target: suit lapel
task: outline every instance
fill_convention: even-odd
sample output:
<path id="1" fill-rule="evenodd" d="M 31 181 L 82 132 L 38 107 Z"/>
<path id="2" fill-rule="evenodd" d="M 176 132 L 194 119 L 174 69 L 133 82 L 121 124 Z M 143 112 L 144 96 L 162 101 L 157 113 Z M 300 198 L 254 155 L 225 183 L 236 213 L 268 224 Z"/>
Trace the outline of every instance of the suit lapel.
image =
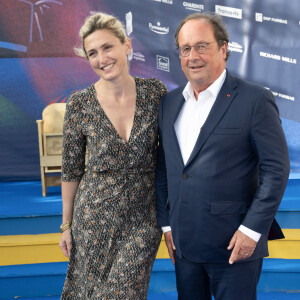
<path id="1" fill-rule="evenodd" d="M 217 125 L 227 110 L 237 93 L 235 89 L 236 85 L 236 82 L 227 70 L 227 72 L 225 81 L 221 89 L 211 110 L 207 118 L 207 119 L 202 127 L 199 135 L 193 150 L 186 165 L 187 166 L 194 158 L 201 149 L 214 129 Z"/>
<path id="2" fill-rule="evenodd" d="M 183 167 L 184 164 L 181 153 L 180 147 L 178 142 L 177 135 L 175 129 L 175 123 L 185 101 L 182 92 L 184 88 L 180 88 L 172 101 L 172 104 L 170 108 L 171 112 L 170 111 L 171 119 L 171 124 L 172 126 L 170 135 L 171 141 L 174 146 L 175 147 L 171 147 L 174 149 L 174 154 L 175 158 L 181 163 Z"/>

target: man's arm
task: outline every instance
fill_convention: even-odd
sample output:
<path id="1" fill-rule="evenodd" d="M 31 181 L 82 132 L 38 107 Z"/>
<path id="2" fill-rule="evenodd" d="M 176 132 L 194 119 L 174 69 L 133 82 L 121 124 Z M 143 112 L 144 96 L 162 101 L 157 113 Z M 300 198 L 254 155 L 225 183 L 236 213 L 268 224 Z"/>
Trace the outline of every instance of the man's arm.
<path id="1" fill-rule="evenodd" d="M 269 231 L 283 196 L 287 183 L 290 170 L 290 166 L 288 150 L 286 141 L 279 116 L 278 109 L 271 91 L 265 90 L 262 94 L 256 106 L 253 117 L 251 137 L 253 146 L 258 157 L 259 163 L 259 184 L 250 207 L 243 221 L 242 225 L 262 234 L 268 236 Z"/>
<path id="2" fill-rule="evenodd" d="M 158 225 L 162 227 L 165 226 L 170 226 L 169 221 L 169 211 L 167 203 L 168 196 L 167 179 L 167 175 L 165 161 L 165 156 L 163 146 L 163 136 L 162 132 L 163 120 L 163 105 L 162 105 L 164 97 L 163 97 L 160 102 L 158 118 L 159 130 L 159 139 L 158 156 L 156 168 L 156 203 L 157 219 Z"/>
<path id="3" fill-rule="evenodd" d="M 168 249 L 169 255 L 171 259 L 173 264 L 175 264 L 175 247 L 173 242 L 172 233 L 169 221 L 168 193 L 167 182 L 167 175 L 165 161 L 165 156 L 163 146 L 163 136 L 162 132 L 163 120 L 163 98 L 160 103 L 158 120 L 159 126 L 159 139 L 158 158 L 156 170 L 156 203 L 157 219 L 158 225 L 162 227 L 164 234 L 166 245 Z"/>
<path id="4" fill-rule="evenodd" d="M 290 169 L 288 150 L 286 141 L 280 121 L 278 109 L 271 91 L 264 90 L 260 95 L 253 113 L 251 135 L 251 141 L 259 162 L 259 184 L 250 207 L 242 223 L 247 228 L 260 234 L 268 236 L 270 228 L 279 206 L 287 183 Z M 246 258 L 252 255 L 256 246 L 256 242 L 238 229 L 230 242 L 228 249 L 233 249 L 230 259 L 230 263 Z"/>

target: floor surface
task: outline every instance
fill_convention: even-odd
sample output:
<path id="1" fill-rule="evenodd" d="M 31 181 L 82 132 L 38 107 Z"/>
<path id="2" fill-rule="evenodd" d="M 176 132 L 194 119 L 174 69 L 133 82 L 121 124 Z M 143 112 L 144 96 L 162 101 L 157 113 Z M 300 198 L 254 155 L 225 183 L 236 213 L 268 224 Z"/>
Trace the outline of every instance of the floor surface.
<path id="1" fill-rule="evenodd" d="M 258 297 L 257 300 L 300 300 L 300 293 L 267 293 L 263 292 L 265 293 L 258 293 Z M 154 294 L 149 294 L 147 300 L 177 300 L 177 293 L 175 292 L 164 292 L 166 293 Z M 43 297 L 41 298 L 18 298 L 18 300 L 59 300 L 59 297 Z M 4 300 L 15 300 L 15 298 L 11 298 L 9 299 L 1 299 Z"/>

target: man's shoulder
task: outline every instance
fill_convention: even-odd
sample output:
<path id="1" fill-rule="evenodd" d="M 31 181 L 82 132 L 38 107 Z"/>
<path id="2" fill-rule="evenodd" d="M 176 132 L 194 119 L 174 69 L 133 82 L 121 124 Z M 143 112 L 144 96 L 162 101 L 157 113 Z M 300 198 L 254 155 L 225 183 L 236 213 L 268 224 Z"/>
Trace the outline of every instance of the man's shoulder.
<path id="1" fill-rule="evenodd" d="M 268 98 L 272 98 L 274 97 L 271 90 L 267 87 L 265 87 L 258 83 L 236 76 L 232 75 L 229 72 L 229 78 L 226 78 L 227 89 L 229 87 L 238 92 L 238 97 L 244 98 L 243 99 L 251 102 L 256 103 L 259 99 L 267 97 Z"/>
<path id="2" fill-rule="evenodd" d="M 185 87 L 185 85 L 181 85 L 183 86 L 180 86 L 172 90 L 165 94 L 164 98 L 170 98 L 170 99 L 179 96 L 177 95 L 182 96 L 182 93 Z"/>
<path id="3" fill-rule="evenodd" d="M 245 89 L 248 90 L 248 89 L 251 90 L 261 91 L 268 90 L 268 88 L 263 86 L 260 84 L 243 78 L 236 76 L 233 75 L 229 73 L 232 81 L 235 81 L 237 88 L 241 90 Z"/>

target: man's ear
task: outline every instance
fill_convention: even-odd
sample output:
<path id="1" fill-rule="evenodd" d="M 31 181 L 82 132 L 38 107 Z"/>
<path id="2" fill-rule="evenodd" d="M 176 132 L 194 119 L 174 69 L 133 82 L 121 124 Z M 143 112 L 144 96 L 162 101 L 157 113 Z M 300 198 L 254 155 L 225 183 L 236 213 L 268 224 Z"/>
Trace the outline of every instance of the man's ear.
<path id="1" fill-rule="evenodd" d="M 222 54 L 223 54 L 223 58 L 226 59 L 227 53 L 227 49 L 228 45 L 227 42 L 224 42 L 221 48 Z"/>

